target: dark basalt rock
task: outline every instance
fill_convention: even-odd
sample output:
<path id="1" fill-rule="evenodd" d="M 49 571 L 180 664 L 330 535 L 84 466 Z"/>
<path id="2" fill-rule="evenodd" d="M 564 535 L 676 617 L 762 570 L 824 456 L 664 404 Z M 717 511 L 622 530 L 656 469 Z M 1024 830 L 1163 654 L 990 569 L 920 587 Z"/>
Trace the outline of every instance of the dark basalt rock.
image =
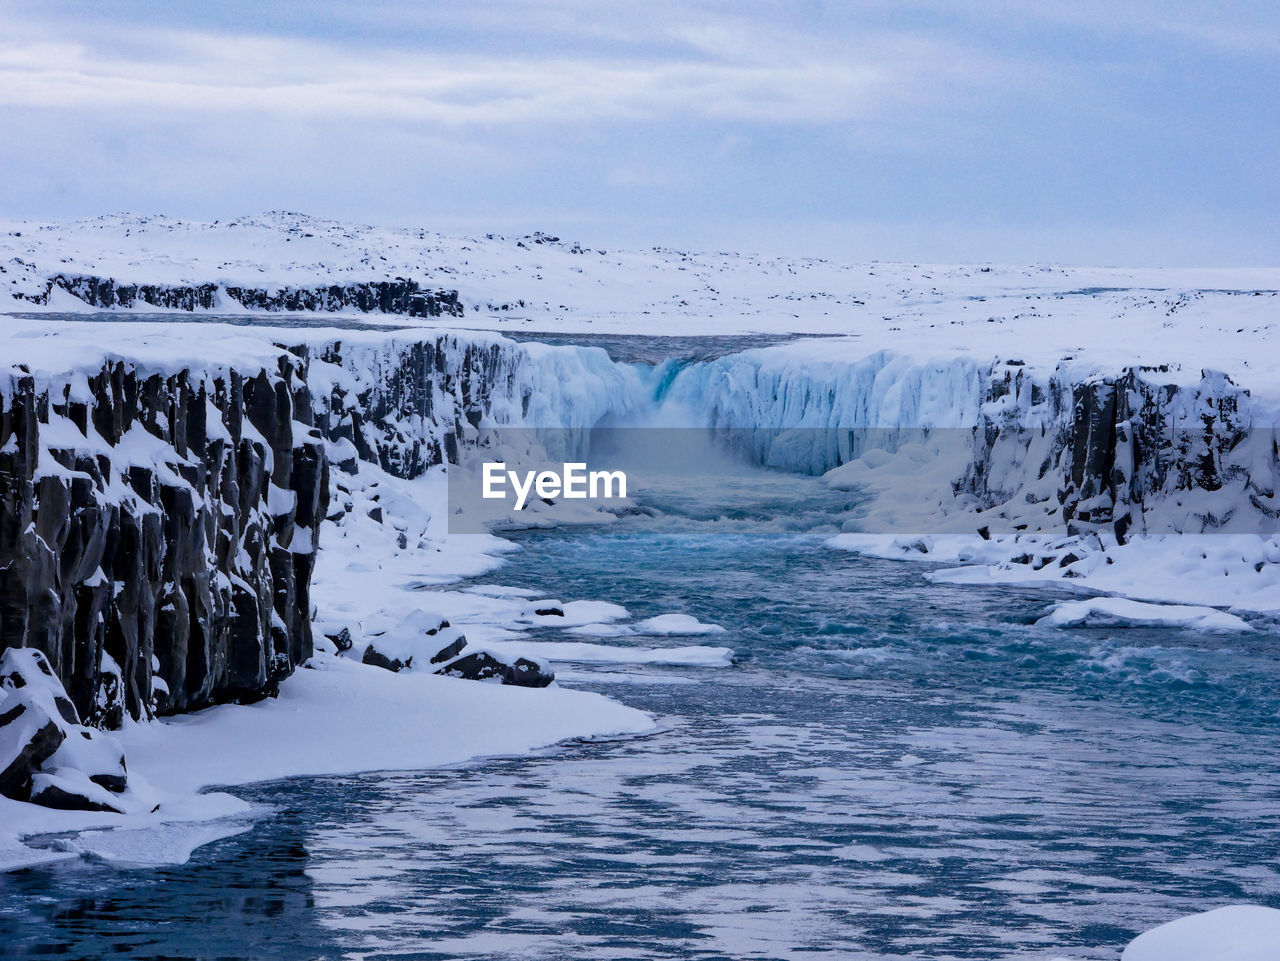
<path id="1" fill-rule="evenodd" d="M 269 289 L 235 286 L 221 288 L 222 294 L 245 308 L 275 312 L 331 312 L 354 308 L 363 312 L 377 311 L 414 317 L 463 316 L 464 310 L 456 290 L 425 290 L 415 281 L 398 279 L 386 281 Z M 66 291 L 91 306 L 100 308 L 131 307 L 140 304 L 176 311 L 210 310 L 218 306 L 220 285 L 212 283 L 180 285 L 132 284 L 95 276 L 58 274 L 47 280 L 44 293 L 27 298 L 37 303 L 47 303 L 49 294 L 56 288 Z"/>
<path id="2" fill-rule="evenodd" d="M 80 718 L 74 705 L 66 696 L 61 684 L 56 678 L 45 655 L 37 650 L 9 649 L 0 654 L 0 697 L 7 691 L 25 690 L 29 694 L 37 695 L 54 706 L 65 723 L 76 725 L 80 724 Z"/>
<path id="3" fill-rule="evenodd" d="M 512 663 L 508 664 L 487 651 L 475 651 L 447 663 L 434 673 L 470 680 L 497 680 L 506 685 L 541 688 L 550 684 L 554 679 L 554 673 L 546 669 L 542 664 L 527 658 L 518 658 Z"/>
<path id="4" fill-rule="evenodd" d="M 385 655 L 377 650 L 375 642 L 371 642 L 362 656 L 362 663 L 382 668 L 394 672 L 399 672 L 412 664 L 412 656 L 406 661 Z"/>
<path id="5" fill-rule="evenodd" d="M 31 802 L 45 807 L 62 810 L 86 811 L 122 814 L 123 810 L 89 780 L 72 772 L 65 772 L 60 769 L 57 774 L 38 774 L 34 777 L 30 798 Z"/>
<path id="6" fill-rule="evenodd" d="M 352 635 L 348 627 L 343 627 L 334 633 L 325 632 L 324 636 L 333 643 L 338 652 L 344 652 L 351 649 L 353 642 Z"/>
<path id="7" fill-rule="evenodd" d="M 519 658 L 508 667 L 502 678 L 503 683 L 518 686 L 540 688 L 548 686 L 555 678 L 554 674 L 536 661 L 524 658 Z"/>
<path id="8" fill-rule="evenodd" d="M 8 696 L 0 705 L 0 794 L 16 800 L 27 800 L 30 794 L 32 779 L 39 771 L 40 767 L 56 752 L 66 736 L 57 719 L 46 711 L 32 694 L 25 692 Z"/>
<path id="9" fill-rule="evenodd" d="M 55 754 L 47 761 L 46 768 L 59 771 L 69 768 L 83 772 L 92 783 L 114 793 L 121 793 L 127 788 L 127 768 L 125 758 L 118 742 L 109 735 L 92 728 L 81 728 L 67 732 L 66 739 Z"/>
<path id="10" fill-rule="evenodd" d="M 125 360 L 104 362 L 73 395 L 69 382 L 38 382 L 21 367 L 10 367 L 7 389 L 0 391 L 0 647 L 42 650 L 80 718 L 97 727 L 117 728 L 126 716 L 140 718 L 272 695 L 282 679 L 312 654 L 310 582 L 322 519 L 331 515 L 327 442 L 400 476 L 415 477 L 459 448 L 466 430 L 491 411 L 496 393 L 512 390 L 517 353 L 506 347 L 443 334 L 423 341 L 326 345 L 314 360 L 310 347 L 281 347 L 276 362 L 261 369 L 143 374 Z M 423 292 L 410 281 L 305 291 L 239 292 L 247 305 L 268 309 L 335 309 L 349 306 L 411 313 L 460 312 L 449 292 Z M 56 283 L 99 307 L 145 303 L 173 309 L 209 306 L 217 289 L 133 285 L 65 275 Z M 110 449 L 142 431 L 174 452 L 155 465 L 116 462 L 109 453 L 54 449 L 43 453 L 40 433 L 56 417 L 97 433 Z M 316 361 L 342 366 L 348 375 L 327 396 L 311 396 L 306 375 Z M 47 456 L 59 470 L 41 470 Z"/>
<path id="11" fill-rule="evenodd" d="M 430 659 L 430 663 L 435 664 L 442 663 L 458 656 L 467 645 L 467 640 L 465 635 L 460 635 L 450 643 L 443 647 Z"/>
<path id="12" fill-rule="evenodd" d="M 115 738 L 101 731 L 81 726 L 61 682 L 54 676 L 44 655 L 35 649 L 7 649 L 0 658 L 0 760 L 0 793 L 18 800 L 29 800 L 49 806 L 82 810 L 119 810 L 103 791 L 119 793 L 127 788 L 127 771 L 122 748 Z"/>
<path id="13" fill-rule="evenodd" d="M 484 680 L 501 679 L 509 667 L 488 652 L 478 651 L 453 660 L 434 672 L 434 673 L 470 680 Z"/>
<path id="14" fill-rule="evenodd" d="M 1025 367 L 993 369 L 983 397 L 984 411 L 974 432 L 973 458 L 956 491 L 972 495 L 986 508 L 1010 503 L 1021 492 L 1000 487 L 992 477 L 1016 484 L 1047 478 L 1057 480 L 1057 496 L 1041 507 L 1041 521 L 1030 529 L 1056 529 L 1070 536 L 1107 529 L 1123 544 L 1132 534 L 1173 522 L 1193 534 L 1214 527 L 1222 518 L 1181 518 L 1166 512 L 1182 490 L 1216 491 L 1233 484 L 1242 492 L 1239 499 L 1273 520 L 1279 506 L 1272 481 L 1274 466 L 1261 475 L 1250 469 L 1251 462 L 1276 464 L 1267 431 L 1251 432 L 1240 407 L 1250 394 L 1221 372 L 1202 370 L 1199 384 L 1185 385 L 1159 382 L 1168 368 L 1129 368 L 1114 376 L 1094 376 L 1082 382 L 1056 372 L 1046 385 L 1034 382 Z M 1020 462 L 1034 447 L 1041 462 Z M 1025 421 L 1053 426 L 1025 428 Z"/>
<path id="15" fill-rule="evenodd" d="M 117 728 L 125 718 L 183 711 L 262 694 L 311 654 L 309 580 L 318 538 L 318 519 L 327 512 L 329 483 L 322 438 L 297 425 L 311 419 L 304 361 L 283 351 L 275 368 L 197 377 L 186 370 L 145 376 L 123 361 L 108 362 L 87 378 L 87 396 L 72 396 L 70 386 L 37 388 L 34 379 L 15 369 L 0 402 L 0 646 L 42 650 L 80 718 L 97 727 Z M 55 417 L 93 428 L 111 448 L 142 431 L 173 452 L 164 464 L 115 463 L 108 454 L 40 448 L 41 428 Z M 58 470 L 40 470 L 42 457 L 52 457 Z"/>

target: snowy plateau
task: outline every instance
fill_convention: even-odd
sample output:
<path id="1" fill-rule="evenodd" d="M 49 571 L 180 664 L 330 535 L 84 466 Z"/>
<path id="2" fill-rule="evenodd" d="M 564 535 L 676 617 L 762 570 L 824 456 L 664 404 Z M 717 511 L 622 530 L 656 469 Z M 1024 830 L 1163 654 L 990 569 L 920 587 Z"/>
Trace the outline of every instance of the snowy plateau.
<path id="1" fill-rule="evenodd" d="M 924 564 L 927 583 L 1043 591 L 1041 626 L 1067 635 L 1091 627 L 1186 630 L 1225 637 L 1275 630 L 1280 613 L 1280 270 L 1178 270 L 989 265 L 862 264 L 674 250 L 610 250 L 545 235 L 460 238 L 272 213 L 209 224 L 127 214 L 71 223 L 0 222 L 0 644 L 11 656 L 0 672 L 0 764 L 14 788 L 0 803 L 0 865 L 11 868 L 82 857 L 131 864 L 183 863 L 198 847 L 270 817 L 228 791 L 234 786 L 288 777 L 434 768 L 531 751 L 571 739 L 640 737 L 662 728 L 660 719 L 574 685 L 574 665 L 676 665 L 710 672 L 734 663 L 733 633 L 677 610 L 640 617 L 614 602 L 461 582 L 500 567 L 516 548 L 506 530 L 611 525 L 645 508 L 643 487 L 616 508 L 541 496 L 477 534 L 449 535 L 448 466 L 492 429 L 533 429 L 584 457 L 593 429 L 701 431 L 756 467 L 813 477 L 826 492 L 861 496 L 860 509 L 824 536 L 825 551 Z M 1276 912 L 1238 905 L 1144 933 L 1123 954 L 1128 961 L 1276 957 Z M 1259 933 L 1213 955 L 1187 945 L 1247 928 Z M 583 640 L 540 640 L 550 627 Z M 39 650 L 49 670 L 16 655 Z"/>

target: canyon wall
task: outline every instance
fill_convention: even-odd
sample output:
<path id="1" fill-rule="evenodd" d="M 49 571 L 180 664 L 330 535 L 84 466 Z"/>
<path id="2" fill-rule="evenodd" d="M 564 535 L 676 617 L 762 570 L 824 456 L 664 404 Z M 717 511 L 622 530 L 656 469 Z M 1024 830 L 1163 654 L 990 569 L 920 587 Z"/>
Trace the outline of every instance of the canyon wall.
<path id="1" fill-rule="evenodd" d="M 126 713 L 135 718 L 198 708 L 219 701 L 258 698 L 311 654 L 309 585 L 319 528 L 328 503 L 328 465 L 320 435 L 308 427 L 311 406 L 299 363 L 286 353 L 275 368 L 201 375 L 188 369 L 145 375 L 119 360 L 54 385 L 15 369 L 0 394 L 0 647 L 27 646 L 42 649 L 83 717 L 100 726 L 117 727 Z"/>
<path id="2" fill-rule="evenodd" d="M 1066 366 L 1036 375 L 1017 361 L 922 363 L 882 352 L 857 359 L 812 361 L 783 349 L 752 351 L 651 374 L 609 361 L 602 350 L 514 343 L 488 334 L 360 331 L 348 337 L 271 345 L 284 332 L 267 329 L 258 361 L 203 365 L 102 359 L 56 374 L 37 374 L 18 363 L 0 376 L 0 646 L 43 650 L 82 716 L 100 726 L 266 695 L 312 653 L 310 577 L 330 499 L 330 474 L 357 473 L 364 462 L 410 479 L 456 455 L 469 430 L 483 424 L 529 424 L 583 433 L 608 414 L 661 413 L 673 404 L 748 442 L 757 463 L 817 474 L 856 459 L 875 446 L 891 448 L 943 431 L 963 442 L 949 483 L 953 512 L 985 512 L 968 530 L 1002 519 L 1008 531 L 1108 532 L 1118 540 L 1154 530 L 1276 530 L 1278 461 L 1274 427 L 1259 427 L 1254 399 L 1225 375 L 1206 370 L 1198 381 L 1175 383 L 1159 370 L 1129 368 L 1106 375 Z"/>
<path id="3" fill-rule="evenodd" d="M 409 279 L 300 286 L 257 287 L 211 283 L 187 284 L 137 284 L 120 282 L 108 277 L 59 273 L 45 280 L 43 289 L 23 296 L 32 303 L 48 304 L 52 293 L 59 289 L 91 307 L 102 309 L 127 308 L 143 305 L 174 311 L 248 309 L 272 312 L 329 312 L 353 310 L 419 317 L 463 316 L 464 310 L 456 290 L 421 288 L 417 282 Z"/>
<path id="4" fill-rule="evenodd" d="M 354 472 L 362 459 L 409 478 L 450 456 L 465 429 L 500 405 L 520 409 L 519 352 L 514 344 L 441 335 L 437 339 L 279 346 L 270 361 L 257 365 L 143 371 L 129 361 L 112 360 L 54 376 L 36 376 L 17 364 L 0 381 L 0 647 L 34 647 L 44 652 L 83 717 L 100 726 L 117 727 L 122 721 L 263 697 L 312 653 L 310 578 L 330 498 L 330 470 Z"/>

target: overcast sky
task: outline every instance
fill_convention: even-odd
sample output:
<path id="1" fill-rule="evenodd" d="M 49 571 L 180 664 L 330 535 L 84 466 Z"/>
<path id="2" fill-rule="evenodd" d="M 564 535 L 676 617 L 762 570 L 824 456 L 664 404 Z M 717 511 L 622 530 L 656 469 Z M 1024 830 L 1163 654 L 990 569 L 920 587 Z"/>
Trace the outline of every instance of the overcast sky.
<path id="1" fill-rule="evenodd" d="M 237 2 L 0 0 L 0 216 L 56 220 L 126 210 L 211 219 L 273 209 L 459 233 L 543 230 L 594 244 L 668 245 L 878 259 L 1200 265 L 1280 265 L 1280 5 L 1273 0 L 1062 0 L 880 0 L 684 2 L 604 0 L 512 0 L 457 2 Z"/>

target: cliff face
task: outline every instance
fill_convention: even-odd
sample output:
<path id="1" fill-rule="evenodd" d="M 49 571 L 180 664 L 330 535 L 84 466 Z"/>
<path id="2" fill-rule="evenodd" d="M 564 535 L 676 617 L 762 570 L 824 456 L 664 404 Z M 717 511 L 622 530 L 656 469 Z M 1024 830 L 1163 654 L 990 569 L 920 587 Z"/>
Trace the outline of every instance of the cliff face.
<path id="1" fill-rule="evenodd" d="M 43 650 L 83 718 L 102 726 L 118 726 L 126 712 L 136 718 L 263 696 L 311 654 L 310 576 L 330 495 L 329 471 L 355 473 L 365 461 L 401 477 L 415 477 L 434 464 L 454 460 L 467 429 L 485 423 L 589 428 L 609 412 L 625 412 L 640 402 L 635 372 L 597 352 L 570 348 L 534 351 L 476 334 L 378 334 L 264 349 L 230 366 L 179 364 L 144 370 L 127 361 L 107 360 L 70 373 L 37 376 L 18 365 L 0 377 L 0 646 Z M 765 350 L 683 367 L 668 392 L 689 410 L 707 410 L 714 426 L 745 428 L 760 463 L 818 473 L 851 459 L 886 432 L 895 444 L 940 426 L 960 441 L 955 510 L 978 506 L 1009 529 L 1075 533 L 1108 529 L 1121 540 L 1143 531 L 1276 528 L 1278 459 L 1273 428 L 1251 429 L 1250 394 L 1223 375 L 1206 371 L 1197 385 L 1162 384 L 1160 371 L 1132 369 L 1108 376 L 1073 374 L 1067 366 L 1037 378 L 1016 362 L 982 365 L 963 359 L 946 366 L 918 365 L 881 354 L 850 364 L 808 365 Z M 831 426 L 850 423 L 878 425 L 861 431 Z"/>
<path id="2" fill-rule="evenodd" d="M 455 453 L 464 428 L 497 411 L 504 416 L 521 408 L 521 354 L 515 346 L 443 335 L 436 339 L 280 347 L 274 361 L 265 366 L 144 373 L 122 360 L 41 382 L 19 365 L 0 384 L 0 647 L 31 647 L 43 651 L 81 715 L 96 726 L 118 727 L 126 713 L 135 718 L 197 709 L 213 702 L 261 698 L 312 653 L 310 583 L 321 523 L 329 507 L 330 450 L 340 453 L 332 469 L 355 473 L 362 459 L 409 478 Z"/>
<path id="3" fill-rule="evenodd" d="M 416 281 L 406 279 L 326 285 L 261 288 L 210 283 L 169 285 L 161 284 L 131 284 L 96 276 L 57 274 L 47 280 L 43 290 L 26 297 L 32 302 L 45 305 L 54 289 L 61 289 L 94 308 L 130 308 L 140 304 L 176 311 L 209 310 L 231 306 L 227 300 L 244 308 L 274 312 L 332 312 L 346 309 L 421 317 L 463 316 L 464 310 L 456 290 L 423 290 Z"/>
<path id="4" fill-rule="evenodd" d="M 82 716 L 101 726 L 117 727 L 126 711 L 135 718 L 196 708 L 218 701 L 259 696 L 311 653 L 309 585 L 318 529 L 328 501 L 327 463 L 321 441 L 309 428 L 309 399 L 297 365 L 285 356 L 277 369 L 199 377 L 188 370 L 145 376 L 117 361 L 58 389 L 17 372 L 0 398 L 0 647 L 29 646 L 44 651 Z"/>
<path id="5" fill-rule="evenodd" d="M 1276 488 L 1280 465 L 1274 426 L 1252 424 L 1250 393 L 1221 372 L 1203 371 L 1198 384 L 1165 383 L 1160 369 L 1130 368 L 1115 375 L 1074 379 L 1061 370 L 1039 384 L 1020 365 L 992 367 L 985 382 L 971 465 L 959 488 L 976 496 L 982 507 L 1007 505 L 1009 518 L 1033 529 L 1049 529 L 1058 524 L 1068 534 L 1108 528 L 1121 543 L 1135 534 L 1172 531 L 1195 533 L 1221 529 L 1275 532 L 1280 511 Z"/>
<path id="6" fill-rule="evenodd" d="M 523 416 L 531 388 L 526 382 L 523 354 L 511 343 L 475 341 L 447 333 L 432 340 L 404 340 L 379 343 L 335 341 L 318 347 L 310 371 L 316 425 L 328 440 L 352 443 L 357 459 L 375 463 L 396 476 L 415 478 L 431 466 L 455 459 L 466 426 L 475 427 L 490 413 L 510 423 Z M 347 461 L 346 470 L 355 471 L 355 461 Z"/>
<path id="7" fill-rule="evenodd" d="M 709 424 L 757 463 L 819 475 L 847 464 L 855 467 L 832 481 L 875 488 L 878 497 L 862 531 L 918 534 L 965 529 L 973 510 L 991 512 L 973 524 L 991 534 L 1035 531 L 1062 536 L 1108 531 L 1121 541 L 1139 533 L 1227 531 L 1238 533 L 1275 533 L 1280 527 L 1280 468 L 1274 410 L 1224 373 L 1204 369 L 1196 379 L 1164 368 L 1130 367 L 1106 371 L 1072 360 L 1034 370 L 1019 361 L 979 362 L 965 355 L 929 362 L 885 351 L 834 362 L 800 344 L 768 351 L 751 351 L 685 367 L 672 379 L 666 395 L 679 406 L 708 412 Z M 908 472 L 880 455 L 854 464 L 872 449 L 895 453 L 910 445 L 915 468 Z"/>

